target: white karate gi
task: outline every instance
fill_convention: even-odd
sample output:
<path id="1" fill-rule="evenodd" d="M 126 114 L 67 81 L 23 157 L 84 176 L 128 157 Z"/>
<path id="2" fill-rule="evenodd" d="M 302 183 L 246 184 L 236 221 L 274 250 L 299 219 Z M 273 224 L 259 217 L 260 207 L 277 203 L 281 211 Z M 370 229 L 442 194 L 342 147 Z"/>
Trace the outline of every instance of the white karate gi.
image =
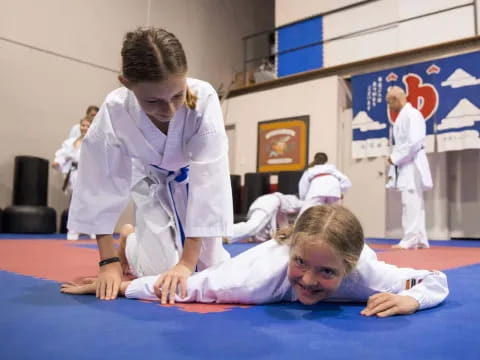
<path id="1" fill-rule="evenodd" d="M 229 242 L 236 242 L 253 236 L 258 241 L 265 241 L 271 239 L 274 232 L 279 228 L 289 225 L 288 220 L 288 215 L 298 213 L 303 204 L 296 195 L 285 195 L 278 192 L 264 195 L 257 198 L 250 206 L 247 216 L 247 221 L 234 224 L 233 229 L 233 236 Z"/>
<path id="2" fill-rule="evenodd" d="M 80 124 L 78 123 L 74 125 L 73 125 L 69 133 L 69 138 L 78 138 L 81 134 L 80 128 Z"/>
<path id="3" fill-rule="evenodd" d="M 347 191 L 352 185 L 348 177 L 336 169 L 335 165 L 331 164 L 325 164 L 321 165 L 316 165 L 307 169 L 303 174 L 299 182 L 299 198 L 305 202 L 300 212 L 300 214 L 310 207 L 317 205 L 328 204 L 334 203 L 341 199 L 343 193 Z"/>
<path id="4" fill-rule="evenodd" d="M 425 212 L 423 196 L 423 192 L 432 188 L 433 184 L 427 157 L 424 147 L 424 143 L 426 136 L 426 124 L 422 114 L 408 102 L 401 110 L 393 127 L 394 144 L 390 158 L 395 165 L 389 168 L 387 188 L 395 188 L 401 192 L 402 202 L 402 225 L 404 233 L 403 237 L 399 244 L 403 248 L 429 247 L 425 223 Z"/>
<path id="5" fill-rule="evenodd" d="M 240 254 L 234 258 L 195 274 L 187 280 L 187 298 L 182 298 L 176 294 L 176 302 L 229 303 L 252 304 L 260 304 L 278 302 L 292 302 L 298 300 L 288 280 L 287 273 L 289 258 L 289 247 L 285 245 L 279 245 L 275 240 L 271 240 L 254 247 Z M 438 271 L 419 270 L 408 268 L 401 268 L 379 261 L 374 251 L 365 245 L 355 269 L 344 279 L 336 292 L 324 301 L 360 302 L 367 301 L 370 296 L 376 293 L 385 292 L 411 296 L 419 302 L 421 310 L 440 304 L 447 296 L 449 292 L 446 275 Z M 158 276 L 150 276 L 133 280 L 126 290 L 126 297 L 147 300 L 158 300 L 153 288 Z"/>
<path id="6" fill-rule="evenodd" d="M 65 189 L 71 194 L 76 182 L 77 174 L 77 168 L 80 156 L 81 145 L 75 149 L 74 144 L 78 137 L 74 138 L 70 138 L 64 141 L 60 149 L 55 153 L 55 157 L 54 162 L 57 162 L 59 165 L 59 169 L 64 176 L 66 176 L 70 173 L 68 181 L 68 187 Z"/>
<path id="7" fill-rule="evenodd" d="M 228 165 L 228 145 L 218 96 L 209 83 L 193 79 L 187 79 L 188 88 L 198 97 L 195 111 L 182 106 L 171 119 L 167 135 L 157 129 L 140 107 L 133 93 L 124 87 L 114 90 L 107 97 L 89 130 L 82 147 L 77 186 L 70 209 L 68 226 L 83 232 L 101 234 L 111 234 L 119 216 L 126 205 L 131 194 L 136 206 L 136 231 L 127 240 L 126 255 L 132 270 L 136 276 L 159 274 L 171 268 L 178 260 L 181 255 L 184 237 L 203 237 L 198 267 L 206 267 L 231 257 L 223 248 L 221 237 L 232 235 L 233 211 Z"/>

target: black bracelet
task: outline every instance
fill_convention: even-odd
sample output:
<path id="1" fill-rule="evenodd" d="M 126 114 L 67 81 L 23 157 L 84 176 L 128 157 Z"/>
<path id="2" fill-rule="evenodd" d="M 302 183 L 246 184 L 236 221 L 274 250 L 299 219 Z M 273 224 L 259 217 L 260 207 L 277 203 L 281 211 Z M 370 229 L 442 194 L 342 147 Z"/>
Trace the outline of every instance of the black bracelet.
<path id="1" fill-rule="evenodd" d="M 116 262 L 120 262 L 120 258 L 118 257 L 112 257 L 100 261 L 99 264 L 100 267 L 108 264 Z"/>

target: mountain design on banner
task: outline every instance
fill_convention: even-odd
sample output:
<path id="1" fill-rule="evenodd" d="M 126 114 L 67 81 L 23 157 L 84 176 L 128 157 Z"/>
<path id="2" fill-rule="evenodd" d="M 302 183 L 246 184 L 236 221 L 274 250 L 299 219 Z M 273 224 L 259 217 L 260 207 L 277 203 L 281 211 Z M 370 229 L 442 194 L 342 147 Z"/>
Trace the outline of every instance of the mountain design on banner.
<path id="1" fill-rule="evenodd" d="M 359 129 L 363 132 L 371 130 L 377 130 L 386 128 L 386 124 L 375 121 L 371 118 L 368 115 L 365 111 L 362 111 L 357 114 L 357 116 L 353 119 L 352 126 L 355 129 Z"/>
<path id="2" fill-rule="evenodd" d="M 427 152 L 434 152 L 436 143 L 437 151 L 444 151 L 480 148 L 480 66 L 480 51 L 472 53 L 415 64 L 352 77 L 353 111 L 352 129 L 353 133 L 352 154 L 353 158 L 360 158 L 380 156 L 389 156 L 391 149 L 391 129 L 398 115 L 389 111 L 385 99 L 389 86 L 399 86 L 406 91 L 408 101 L 421 112 L 426 121 L 427 136 L 425 146 Z"/>
<path id="3" fill-rule="evenodd" d="M 443 130 L 456 128 L 469 127 L 474 126 L 476 121 L 480 121 L 480 109 L 473 104 L 467 99 L 463 98 L 453 109 L 445 118 L 441 120 L 440 124 L 437 126 L 437 130 Z"/>
<path id="4" fill-rule="evenodd" d="M 464 70 L 460 68 L 457 68 L 447 79 L 447 80 L 442 82 L 441 85 L 444 86 L 450 86 L 453 88 L 457 88 L 465 86 L 469 86 L 476 85 L 480 84 L 480 79 L 477 78 L 473 76 Z"/>

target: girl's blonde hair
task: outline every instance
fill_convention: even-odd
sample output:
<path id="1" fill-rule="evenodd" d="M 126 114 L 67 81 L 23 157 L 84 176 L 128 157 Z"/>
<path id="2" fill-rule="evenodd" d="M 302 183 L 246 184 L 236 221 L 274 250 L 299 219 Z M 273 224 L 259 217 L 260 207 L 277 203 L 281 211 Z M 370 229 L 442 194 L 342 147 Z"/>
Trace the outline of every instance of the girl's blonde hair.
<path id="1" fill-rule="evenodd" d="M 122 75 L 132 83 L 144 82 L 163 81 L 171 74 L 186 74 L 188 69 L 186 56 L 183 48 L 179 40 L 171 33 L 161 28 L 149 27 L 141 27 L 134 31 L 128 32 L 125 36 L 121 52 L 122 60 Z M 188 108 L 195 109 L 197 98 L 187 86 L 186 95 L 186 104 Z"/>
<path id="2" fill-rule="evenodd" d="M 297 220 L 293 228 L 292 227 L 279 230 L 275 235 L 276 242 L 288 244 L 292 249 L 296 246 L 309 246 L 323 241 L 332 247 L 343 260 L 347 274 L 353 270 L 359 258 L 364 245 L 364 235 L 362 227 L 355 215 L 349 210 L 342 205 L 326 205 L 314 206 L 306 210 Z"/>

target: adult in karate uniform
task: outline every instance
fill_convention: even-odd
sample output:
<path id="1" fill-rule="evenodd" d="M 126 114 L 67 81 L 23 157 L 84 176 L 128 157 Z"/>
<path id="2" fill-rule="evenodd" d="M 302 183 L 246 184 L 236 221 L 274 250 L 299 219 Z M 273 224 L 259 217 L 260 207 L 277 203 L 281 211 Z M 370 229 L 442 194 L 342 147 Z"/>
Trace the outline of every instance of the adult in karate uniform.
<path id="1" fill-rule="evenodd" d="M 301 213 L 310 207 L 316 205 L 337 203 L 343 197 L 343 193 L 347 191 L 352 185 L 348 177 L 336 169 L 335 165 L 328 163 L 328 155 L 322 152 L 315 154 L 314 159 L 307 170 L 303 174 L 299 182 L 299 198 L 305 202 L 300 212 Z"/>
<path id="2" fill-rule="evenodd" d="M 218 97 L 211 85 L 203 81 L 187 78 L 187 62 L 182 46 L 173 34 L 159 28 L 140 28 L 125 35 L 122 51 L 122 74 L 118 77 L 124 87 L 112 91 L 106 98 L 90 129 L 82 147 L 77 186 L 70 209 L 68 226 L 79 231 L 97 234 L 100 254 L 99 279 L 96 294 L 102 299 L 116 299 L 122 275 L 122 269 L 111 235 L 118 218 L 131 196 L 136 204 L 136 229 L 128 238 L 126 255 L 136 276 L 163 274 L 157 285 L 172 303 L 177 286 L 184 287 L 186 278 L 195 271 L 215 264 L 231 257 L 223 248 L 221 237 L 231 236 L 233 221 L 232 201 L 228 165 L 228 144 Z"/>
<path id="3" fill-rule="evenodd" d="M 393 127 L 393 133 L 394 145 L 388 161 L 390 165 L 388 176 L 387 188 L 393 188 L 401 192 L 403 237 L 395 247 L 407 249 L 429 248 L 428 238 L 426 232 L 423 192 L 433 187 L 432 179 L 424 144 L 426 136 L 426 124 L 422 114 L 407 101 L 405 92 L 399 87 L 391 87 L 387 93 L 386 99 L 390 109 L 398 114 Z"/>
<path id="4" fill-rule="evenodd" d="M 276 230 L 289 225 L 289 215 L 298 214 L 303 204 L 296 195 L 286 195 L 279 192 L 266 194 L 259 197 L 253 202 L 249 208 L 247 215 L 247 221 L 234 224 L 233 229 L 233 237 L 229 239 L 231 243 L 253 237 L 258 241 L 262 242 L 271 239 Z"/>
<path id="5" fill-rule="evenodd" d="M 339 205 L 322 205 L 309 208 L 298 219 L 292 231 L 279 234 L 278 240 L 271 240 L 256 246 L 233 258 L 196 274 L 188 279 L 186 292 L 177 293 L 176 301 L 184 302 L 258 304 L 299 301 L 308 306 L 323 301 L 366 302 L 366 307 L 361 311 L 361 315 L 382 317 L 410 313 L 439 305 L 449 293 L 446 275 L 438 271 L 418 270 L 393 266 L 378 260 L 376 255 L 364 242 L 363 230 L 357 218 L 347 209 Z M 162 296 L 154 286 L 158 276 L 151 276 L 123 282 L 120 292 L 128 298 L 156 300 Z M 62 285 L 62 292 L 72 294 L 85 294 L 95 292 L 94 280 L 83 284 L 67 283 Z"/>

